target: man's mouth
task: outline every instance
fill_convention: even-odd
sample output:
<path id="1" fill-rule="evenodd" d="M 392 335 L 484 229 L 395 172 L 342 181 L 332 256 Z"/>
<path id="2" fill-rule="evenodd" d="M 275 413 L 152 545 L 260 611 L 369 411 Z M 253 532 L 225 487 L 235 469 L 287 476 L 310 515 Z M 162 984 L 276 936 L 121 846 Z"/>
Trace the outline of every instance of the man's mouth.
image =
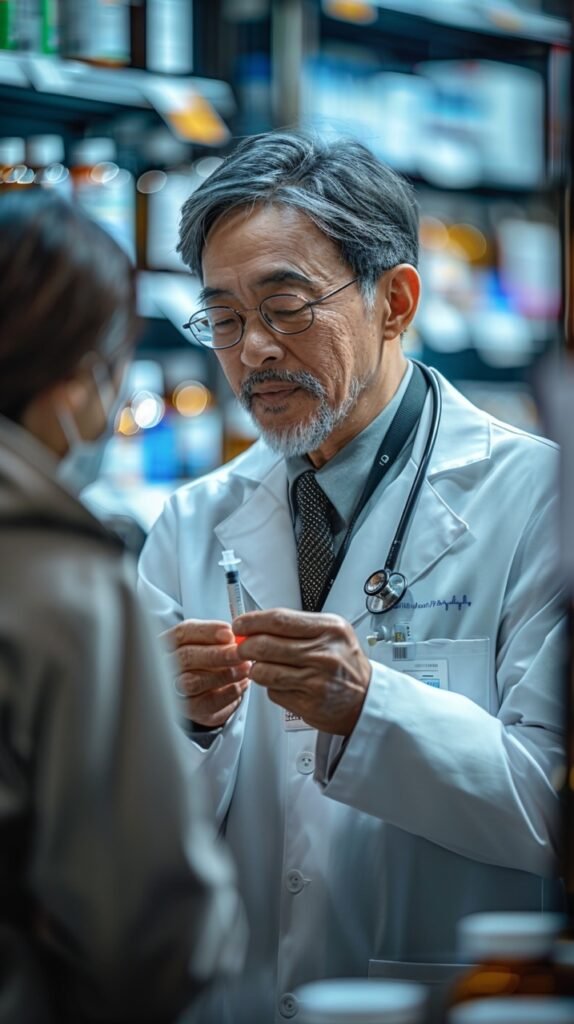
<path id="1" fill-rule="evenodd" d="M 288 401 L 291 396 L 303 393 L 320 400 L 325 398 L 324 389 L 318 380 L 305 370 L 295 373 L 285 371 L 283 375 L 263 370 L 254 373 L 244 381 L 238 397 L 245 408 L 250 410 L 254 402 L 277 408 Z"/>
<path id="2" fill-rule="evenodd" d="M 285 397 L 300 389 L 298 384 L 270 383 L 266 385 L 261 385 L 255 388 L 251 392 L 251 398 L 262 398 Z"/>

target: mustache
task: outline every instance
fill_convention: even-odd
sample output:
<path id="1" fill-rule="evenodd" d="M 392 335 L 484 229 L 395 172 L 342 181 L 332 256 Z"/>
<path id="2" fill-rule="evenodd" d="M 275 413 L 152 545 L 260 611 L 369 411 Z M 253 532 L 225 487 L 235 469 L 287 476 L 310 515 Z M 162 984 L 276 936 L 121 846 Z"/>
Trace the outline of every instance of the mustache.
<path id="1" fill-rule="evenodd" d="M 252 403 L 254 388 L 261 384 L 271 382 L 292 384 L 308 392 L 314 397 L 321 399 L 327 398 L 325 389 L 319 380 L 307 371 L 269 370 L 261 370 L 253 372 L 242 384 L 239 397 L 242 404 L 249 409 Z"/>

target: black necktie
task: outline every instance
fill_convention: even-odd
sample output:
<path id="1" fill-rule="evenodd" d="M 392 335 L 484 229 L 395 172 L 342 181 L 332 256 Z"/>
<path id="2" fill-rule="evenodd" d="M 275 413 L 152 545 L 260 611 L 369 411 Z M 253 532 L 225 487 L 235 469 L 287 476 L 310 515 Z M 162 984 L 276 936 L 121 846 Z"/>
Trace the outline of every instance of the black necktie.
<path id="1" fill-rule="evenodd" d="M 330 501 L 316 480 L 315 471 L 309 470 L 300 475 L 296 482 L 296 496 L 299 521 L 299 532 L 297 543 L 298 569 L 303 609 L 307 611 L 317 610 L 319 601 L 330 570 L 334 560 L 333 549 L 333 534 L 331 522 L 333 507 Z"/>

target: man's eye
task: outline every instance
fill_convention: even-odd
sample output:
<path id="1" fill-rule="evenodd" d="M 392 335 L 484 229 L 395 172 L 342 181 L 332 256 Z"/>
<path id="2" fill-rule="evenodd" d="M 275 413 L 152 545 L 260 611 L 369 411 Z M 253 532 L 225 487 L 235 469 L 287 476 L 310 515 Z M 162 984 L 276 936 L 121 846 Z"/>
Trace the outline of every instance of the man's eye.
<path id="1" fill-rule="evenodd" d="M 303 307 L 299 307 L 296 309 L 291 308 L 287 309 L 276 309 L 272 310 L 272 315 L 278 317 L 287 318 L 297 316 L 301 311 Z"/>

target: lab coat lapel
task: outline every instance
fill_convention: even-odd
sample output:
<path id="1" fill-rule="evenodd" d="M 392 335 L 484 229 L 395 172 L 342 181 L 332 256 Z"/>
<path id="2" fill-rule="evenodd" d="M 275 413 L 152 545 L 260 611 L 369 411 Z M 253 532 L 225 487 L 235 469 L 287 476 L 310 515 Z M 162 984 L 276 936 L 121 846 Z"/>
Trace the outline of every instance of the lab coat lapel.
<path id="1" fill-rule="evenodd" d="M 354 624 L 366 614 L 365 597 L 362 586 L 370 574 L 383 567 L 417 468 L 412 459 L 399 478 L 384 491 L 355 535 L 325 606 L 324 611 L 337 611 Z M 398 567 L 405 575 L 410 586 L 439 560 L 468 527 L 440 497 L 427 479 L 422 488 L 411 529 L 407 535 Z"/>
<path id="2" fill-rule="evenodd" d="M 470 467 L 490 457 L 490 429 L 485 416 L 482 431 L 477 423 L 477 410 L 471 406 L 441 377 L 440 381 L 443 400 L 443 416 L 429 470 L 421 490 L 413 518 L 405 539 L 397 568 L 405 575 L 410 587 L 439 561 L 469 528 L 441 493 L 441 478 L 474 471 Z M 325 606 L 324 611 L 338 611 L 353 624 L 367 615 L 363 583 L 370 574 L 383 567 L 419 463 L 422 456 L 430 425 L 431 406 L 430 395 L 425 405 L 408 465 L 398 478 L 385 488 L 380 498 L 372 502 L 367 516 L 355 534 Z"/>
<path id="3" fill-rule="evenodd" d="M 287 607 L 301 609 L 301 600 L 297 569 L 297 553 L 287 496 L 287 476 L 284 460 L 280 458 L 259 481 L 252 481 L 252 493 L 229 517 L 215 527 L 215 532 L 223 548 L 233 548 L 242 562 L 240 569 L 243 588 L 259 608 Z"/>

